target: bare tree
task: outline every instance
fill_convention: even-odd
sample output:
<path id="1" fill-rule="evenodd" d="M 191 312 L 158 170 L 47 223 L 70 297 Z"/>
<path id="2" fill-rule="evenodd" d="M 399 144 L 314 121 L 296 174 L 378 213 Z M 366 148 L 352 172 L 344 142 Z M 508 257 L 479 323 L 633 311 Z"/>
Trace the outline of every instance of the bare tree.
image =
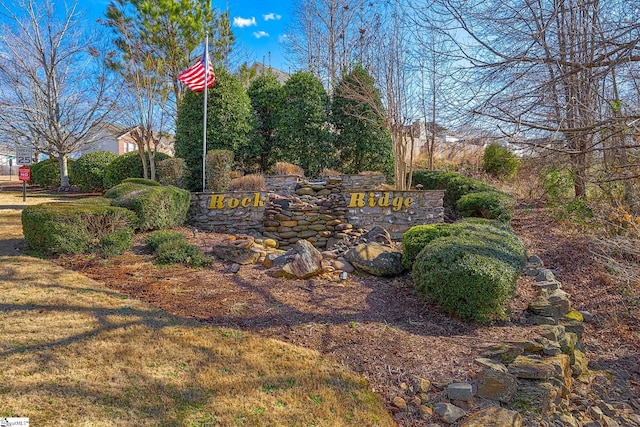
<path id="1" fill-rule="evenodd" d="M 116 103 L 113 91 L 114 86 L 103 60 L 101 50 L 90 33 L 80 25 L 80 16 L 77 11 L 77 3 L 64 11 L 55 11 L 53 1 L 19 0 L 1 4 L 5 20 L 0 37 L 0 103 L 2 110 L 0 117 L 0 127 L 17 141 L 23 141 L 59 160 L 62 189 L 69 189 L 67 157 L 93 142 L 92 138 L 100 128 Z"/>
<path id="2" fill-rule="evenodd" d="M 456 24 L 459 50 L 464 57 L 463 65 L 473 70 L 477 98 L 472 110 L 477 114 L 496 120 L 503 132 L 524 141 L 525 136 L 547 137 L 540 148 L 563 154 L 570 160 L 576 198 L 585 196 L 592 163 L 608 146 L 603 142 L 637 118 L 637 109 L 628 109 L 628 115 L 602 114 L 613 99 L 611 75 L 618 69 L 640 61 L 640 13 L 634 0 L 613 0 L 605 3 L 598 0 L 519 0 L 472 2 L 461 0 L 438 0 Z"/>

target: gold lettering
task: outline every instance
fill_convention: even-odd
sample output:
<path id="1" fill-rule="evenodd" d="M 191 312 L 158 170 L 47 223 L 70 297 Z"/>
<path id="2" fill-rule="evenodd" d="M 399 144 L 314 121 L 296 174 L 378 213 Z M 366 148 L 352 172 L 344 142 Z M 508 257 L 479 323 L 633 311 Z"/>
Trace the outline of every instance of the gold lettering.
<path id="1" fill-rule="evenodd" d="M 350 202 L 348 206 L 349 207 L 351 208 L 356 207 L 364 207 L 365 203 L 364 200 L 365 194 L 363 193 L 352 193 L 350 198 Z"/>
<path id="2" fill-rule="evenodd" d="M 223 202 L 225 197 L 224 195 L 217 194 L 211 196 L 211 202 L 209 206 L 209 209 L 221 209 L 225 206 Z"/>
<path id="3" fill-rule="evenodd" d="M 394 197 L 392 203 L 392 210 L 397 212 L 398 211 L 402 208 L 403 202 L 403 197 L 397 196 L 399 197 Z"/>
<path id="4" fill-rule="evenodd" d="M 236 198 L 230 198 L 227 203 L 228 207 L 231 208 L 235 208 L 239 206 L 240 201 Z"/>
<path id="5" fill-rule="evenodd" d="M 244 207 L 248 207 L 252 202 L 252 198 L 250 197 L 246 197 L 242 199 L 241 204 Z"/>
<path id="6" fill-rule="evenodd" d="M 389 192 L 385 192 L 382 197 L 378 200 L 378 203 L 377 203 L 379 207 L 388 207 L 389 205 L 389 196 L 390 196 Z"/>
<path id="7" fill-rule="evenodd" d="M 404 204 L 405 208 L 409 208 L 413 204 L 414 200 L 412 197 L 407 197 L 404 202 Z"/>
<path id="8" fill-rule="evenodd" d="M 254 200 L 253 205 L 255 207 L 260 207 L 264 206 L 266 201 L 266 197 L 261 197 L 261 194 L 258 192 L 256 192 L 254 196 Z"/>
<path id="9" fill-rule="evenodd" d="M 370 207 L 375 207 L 376 203 L 375 197 L 375 193 L 371 192 L 370 194 L 369 192 L 369 198 L 368 203 Z"/>

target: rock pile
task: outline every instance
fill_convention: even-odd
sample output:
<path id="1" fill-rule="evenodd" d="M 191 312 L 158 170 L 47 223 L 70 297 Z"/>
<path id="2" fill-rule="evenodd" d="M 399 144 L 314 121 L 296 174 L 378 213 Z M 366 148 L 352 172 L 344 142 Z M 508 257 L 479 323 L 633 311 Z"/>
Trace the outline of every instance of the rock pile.
<path id="1" fill-rule="evenodd" d="M 281 248 L 285 249 L 303 239 L 308 241 L 318 248 L 330 248 L 336 244 L 352 242 L 362 234 L 365 230 L 355 228 L 346 219 L 347 208 L 342 193 L 342 179 L 329 177 L 322 181 L 301 181 L 295 191 L 295 195 L 272 196 L 266 206 L 262 234 L 279 242 Z"/>
<path id="2" fill-rule="evenodd" d="M 537 326 L 538 337 L 531 340 L 516 340 L 500 343 L 483 349 L 475 361 L 481 368 L 473 381 L 451 383 L 440 387 L 439 398 L 432 398 L 418 387 L 400 386 L 406 395 L 394 398 L 393 403 L 398 410 L 418 413 L 433 426 L 454 424 L 463 427 L 500 426 L 509 427 L 532 426 L 551 427 L 640 427 L 640 399 L 629 394 L 624 379 L 611 373 L 589 370 L 582 339 L 584 330 L 583 321 L 591 317 L 591 313 L 572 310 L 570 298 L 551 270 L 545 268 L 537 255 L 529 258 L 525 274 L 535 276 L 539 294 L 529 305 L 527 323 Z"/>

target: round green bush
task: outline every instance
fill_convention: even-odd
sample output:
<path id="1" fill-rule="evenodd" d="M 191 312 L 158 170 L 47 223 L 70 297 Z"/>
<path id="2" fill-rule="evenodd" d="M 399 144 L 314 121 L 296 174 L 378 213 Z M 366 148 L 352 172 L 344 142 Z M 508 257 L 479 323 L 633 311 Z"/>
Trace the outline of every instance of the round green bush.
<path id="1" fill-rule="evenodd" d="M 497 178 L 506 179 L 513 178 L 516 174 L 520 165 L 520 160 L 516 155 L 506 148 L 496 143 L 492 143 L 485 148 L 482 161 L 485 172 Z"/>
<path id="2" fill-rule="evenodd" d="M 181 240 L 169 240 L 159 245 L 156 251 L 156 262 L 159 264 L 168 264 L 185 263 L 191 267 L 203 267 L 209 264 L 210 262 L 197 246 L 193 245 Z"/>
<path id="3" fill-rule="evenodd" d="M 151 250 L 156 251 L 161 244 L 168 241 L 180 240 L 181 241 L 186 241 L 185 235 L 180 232 L 172 230 L 158 230 L 148 234 L 145 238 L 145 243 Z"/>
<path id="4" fill-rule="evenodd" d="M 104 175 L 109 164 L 119 156 L 111 151 L 96 151 L 82 155 L 74 164 L 72 168 L 75 184 L 81 191 L 104 191 Z"/>
<path id="5" fill-rule="evenodd" d="M 508 318 L 507 304 L 514 294 L 517 280 L 524 266 L 525 250 L 522 241 L 511 232 L 509 228 L 493 221 L 474 219 L 458 222 L 459 233 L 451 236 L 434 239 L 423 248 L 414 261 L 412 274 L 416 291 L 427 300 L 438 304 L 443 310 L 459 316 L 465 320 L 472 320 L 485 323 Z"/>
<path id="6" fill-rule="evenodd" d="M 185 180 L 188 176 L 188 172 L 185 159 L 180 158 L 170 158 L 157 162 L 156 166 L 156 170 L 159 182 L 163 185 L 173 185 L 177 187 L 184 188 L 185 186 Z"/>
<path id="7" fill-rule="evenodd" d="M 105 171 L 104 182 L 104 188 L 108 189 L 120 183 L 127 178 L 143 178 L 143 166 L 141 158 L 137 151 L 118 156 L 118 157 L 110 163 Z M 158 162 L 171 157 L 163 153 L 157 152 L 155 155 L 155 161 Z M 148 161 L 148 153 L 146 153 L 147 163 Z"/>
<path id="8" fill-rule="evenodd" d="M 456 204 L 458 212 L 464 217 L 475 217 L 498 220 L 507 223 L 511 220 L 513 212 L 516 202 L 515 198 L 508 194 L 496 191 L 486 191 L 484 192 L 472 193 L 462 196 Z"/>
<path id="9" fill-rule="evenodd" d="M 181 225 L 186 221 L 186 217 L 190 204 L 190 193 L 186 190 L 171 186 L 150 186 L 128 182 L 125 182 L 111 189 L 104 196 L 113 199 L 112 205 L 126 208 L 135 212 L 137 217 L 136 228 L 142 231 L 169 228 Z"/>
<path id="10" fill-rule="evenodd" d="M 22 213 L 23 233 L 28 246 L 37 251 L 46 254 L 70 254 L 95 253 L 105 257 L 121 254 L 133 244 L 133 229 L 132 225 L 136 219 L 134 214 L 129 210 L 100 203 L 93 204 L 87 203 L 47 203 L 25 207 Z"/>
<path id="11" fill-rule="evenodd" d="M 407 268 L 411 268 L 415 259 L 420 251 L 429 243 L 437 238 L 449 236 L 457 232 L 457 227 L 453 224 L 448 224 L 441 223 L 437 224 L 430 224 L 413 226 L 402 235 L 402 259 L 403 265 Z"/>
<path id="12" fill-rule="evenodd" d="M 48 189 L 60 187 L 61 181 L 60 168 L 58 159 L 53 158 L 49 158 L 42 161 L 35 163 L 31 167 L 31 179 L 30 183 Z M 68 159 L 67 164 L 70 184 L 74 184 L 74 177 L 72 172 L 74 164 L 74 159 Z"/>

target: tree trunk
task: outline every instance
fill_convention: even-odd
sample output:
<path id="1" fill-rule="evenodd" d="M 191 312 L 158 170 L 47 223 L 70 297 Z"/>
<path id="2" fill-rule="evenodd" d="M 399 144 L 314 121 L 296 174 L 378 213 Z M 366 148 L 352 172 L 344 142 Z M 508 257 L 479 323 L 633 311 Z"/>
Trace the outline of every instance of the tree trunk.
<path id="1" fill-rule="evenodd" d="M 61 180 L 61 184 L 58 191 L 68 191 L 70 187 L 68 172 L 68 164 L 66 155 L 61 155 L 58 157 Z"/>

